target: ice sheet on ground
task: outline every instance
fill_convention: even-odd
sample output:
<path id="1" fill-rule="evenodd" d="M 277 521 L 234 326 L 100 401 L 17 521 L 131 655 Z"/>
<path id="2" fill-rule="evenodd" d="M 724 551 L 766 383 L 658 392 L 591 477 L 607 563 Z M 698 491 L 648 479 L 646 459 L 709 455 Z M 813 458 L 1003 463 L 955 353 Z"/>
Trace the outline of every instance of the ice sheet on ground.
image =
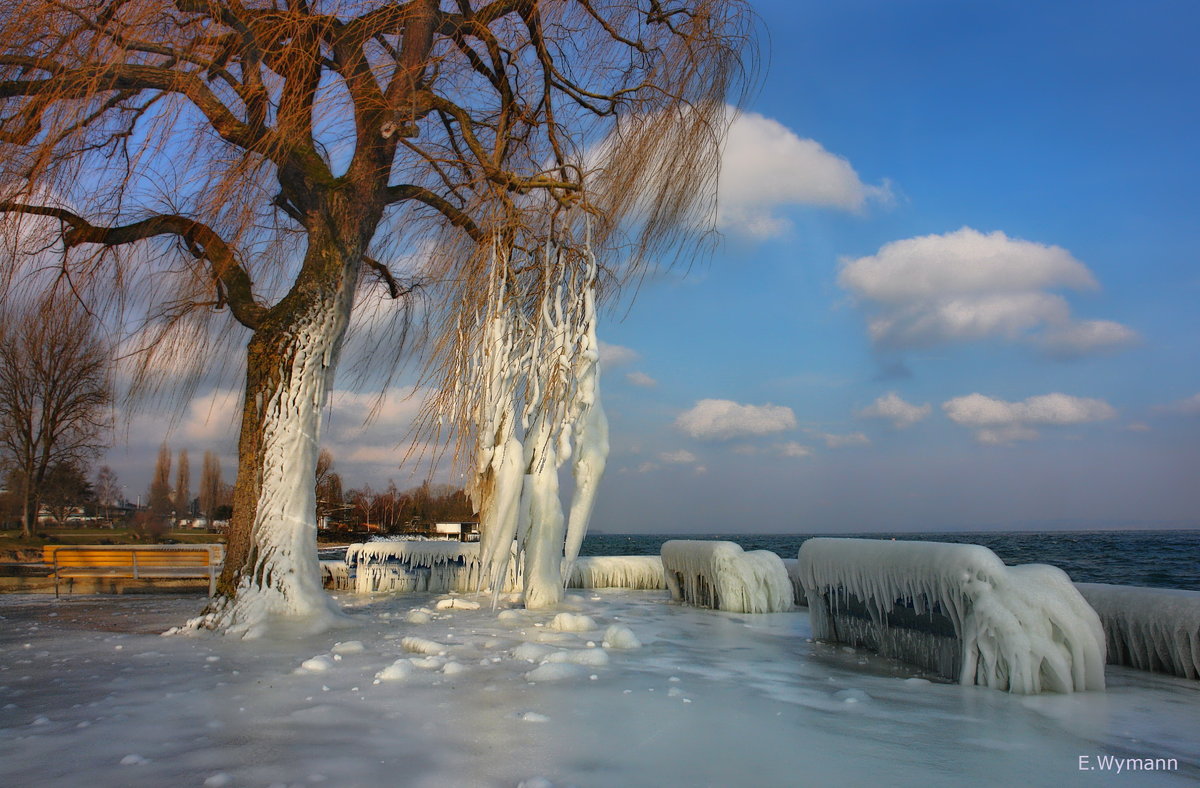
<path id="1" fill-rule="evenodd" d="M 339 602 L 356 623 L 335 633 L 248 642 L 211 636 L 161 637 L 159 633 L 196 613 L 197 597 L 0 597 L 0 786 L 202 785 L 211 777 L 232 786 L 318 784 L 370 788 L 381 785 L 510 787 L 537 777 L 557 786 L 748 784 L 766 786 L 821 785 L 1022 786 L 1193 785 L 1200 779 L 1200 682 L 1109 666 L 1108 691 L 1021 697 L 972 687 L 919 681 L 901 664 L 811 641 L 807 612 L 747 616 L 671 605 L 665 592 L 599 591 L 577 602 L 603 633 L 614 624 L 628 627 L 644 645 L 634 650 L 607 649 L 607 666 L 546 663 L 571 675 L 555 681 L 530 681 L 527 675 L 542 666 L 513 657 L 554 615 L 520 610 L 522 622 L 501 622 L 490 610 L 455 610 L 418 626 L 404 621 L 409 610 L 433 606 L 433 595 L 342 596 Z M 1179 770 L 1113 778 L 1079 770 L 1079 756 L 1177 758 Z M 449 645 L 462 673 L 446 675 L 447 658 L 417 656 L 400 645 L 406 636 Z M 547 653 L 585 649 L 598 632 L 565 633 Z M 405 678 L 376 679 L 377 674 L 410 659 L 430 659 L 437 667 L 396 670 Z M 302 661 L 325 655 L 331 663 L 320 673 L 293 673 Z M 360 653 L 335 655 L 338 641 L 363 643 Z M 120 765 L 131 754 L 145 763 Z"/>

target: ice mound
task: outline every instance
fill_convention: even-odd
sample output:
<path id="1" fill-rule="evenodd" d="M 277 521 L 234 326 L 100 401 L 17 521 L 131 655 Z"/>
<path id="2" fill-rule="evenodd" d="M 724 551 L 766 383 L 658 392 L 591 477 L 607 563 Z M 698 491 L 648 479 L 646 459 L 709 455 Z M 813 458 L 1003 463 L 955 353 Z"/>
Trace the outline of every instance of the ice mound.
<path id="1" fill-rule="evenodd" d="M 555 650 L 547 646 L 535 643 L 531 643 L 527 642 L 520 645 L 513 650 L 513 658 L 530 662 L 539 662 Z"/>
<path id="2" fill-rule="evenodd" d="M 1200 592 L 1180 590 L 1095 584 L 1075 584 L 1078 590 L 1099 615 L 1106 636 L 1109 663 L 1124 665 L 1144 670 L 1168 673 L 1191 679 L 1200 678 Z"/>
<path id="3" fill-rule="evenodd" d="M 401 639 L 401 645 L 406 651 L 433 656 L 446 654 L 448 646 L 428 639 L 415 636 L 408 636 Z"/>
<path id="4" fill-rule="evenodd" d="M 358 654 L 365 651 L 365 647 L 361 641 L 354 640 L 350 641 L 340 642 L 335 643 L 331 650 L 333 654 L 342 655 Z"/>
<path id="5" fill-rule="evenodd" d="M 480 607 L 480 603 L 476 601 L 462 598 L 449 598 L 440 600 L 436 604 L 436 609 L 441 610 L 453 609 L 464 610 L 478 610 Z"/>
<path id="6" fill-rule="evenodd" d="M 525 674 L 526 680 L 530 682 L 548 682 L 569 680 L 579 678 L 585 675 L 584 667 L 569 663 L 546 663 Z"/>
<path id="7" fill-rule="evenodd" d="M 568 588 L 617 588 L 637 590 L 652 590 L 666 588 L 660 556 L 595 556 L 578 558 L 573 563 L 567 584 Z"/>
<path id="8" fill-rule="evenodd" d="M 585 615 L 564 612 L 557 614 L 547 627 L 555 632 L 583 632 L 593 630 L 599 627 L 593 619 Z"/>
<path id="9" fill-rule="evenodd" d="M 966 684 L 977 684 L 1018 693 L 1063 692 L 1104 689 L 1105 642 L 1100 619 L 1061 570 L 1045 565 L 1007 566 L 984 546 L 925 542 L 819 538 L 806 541 L 799 551 L 799 571 L 809 603 L 814 638 L 870 648 L 882 654 L 918 664 Z"/>
<path id="10" fill-rule="evenodd" d="M 334 662 L 328 655 L 318 655 L 303 661 L 300 666 L 297 672 L 319 673 L 327 671 L 333 667 Z"/>
<path id="11" fill-rule="evenodd" d="M 597 667 L 606 665 L 610 662 L 607 653 L 601 648 L 591 647 L 593 648 L 576 649 L 555 651 L 545 656 L 545 663 L 550 664 L 566 663 L 586 666 Z"/>
<path id="12" fill-rule="evenodd" d="M 776 554 L 765 550 L 746 552 L 734 542 L 718 541 L 670 540 L 662 545 L 661 554 L 666 584 L 674 600 L 695 606 L 741 613 L 783 612 L 792 609 L 793 588 L 782 560 Z"/>
<path id="13" fill-rule="evenodd" d="M 603 636 L 603 645 L 608 648 L 625 649 L 633 649 L 640 648 L 642 644 L 629 627 L 619 624 L 613 624 L 608 627 Z"/>
<path id="14" fill-rule="evenodd" d="M 401 681 L 405 680 L 411 676 L 413 672 L 413 666 L 408 659 L 401 659 L 397 660 L 391 665 L 378 672 L 374 677 L 381 681 Z"/>

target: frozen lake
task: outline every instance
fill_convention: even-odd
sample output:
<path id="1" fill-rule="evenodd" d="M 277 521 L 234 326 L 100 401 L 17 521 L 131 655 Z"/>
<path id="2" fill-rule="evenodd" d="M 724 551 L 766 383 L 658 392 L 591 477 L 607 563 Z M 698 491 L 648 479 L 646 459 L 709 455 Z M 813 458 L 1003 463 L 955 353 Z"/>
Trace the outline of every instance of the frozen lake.
<path id="1" fill-rule="evenodd" d="M 745 616 L 675 606 L 664 592 L 604 591 L 571 595 L 569 608 L 592 619 L 596 629 L 554 631 L 554 613 L 436 608 L 445 595 L 339 596 L 351 623 L 332 633 L 238 642 L 214 636 L 159 636 L 197 612 L 198 597 L 145 596 L 53 598 L 15 595 L 0 597 L 0 783 L 13 786 L 440 786 L 731 786 L 1194 785 L 1200 778 L 1200 683 L 1109 666 L 1107 692 L 1028 696 L 926 681 L 896 662 L 811 641 L 807 612 Z M 1178 770 L 1117 774 L 1111 757 L 1176 759 Z M 603 648 L 605 628 L 625 624 L 642 644 L 638 649 Z"/>

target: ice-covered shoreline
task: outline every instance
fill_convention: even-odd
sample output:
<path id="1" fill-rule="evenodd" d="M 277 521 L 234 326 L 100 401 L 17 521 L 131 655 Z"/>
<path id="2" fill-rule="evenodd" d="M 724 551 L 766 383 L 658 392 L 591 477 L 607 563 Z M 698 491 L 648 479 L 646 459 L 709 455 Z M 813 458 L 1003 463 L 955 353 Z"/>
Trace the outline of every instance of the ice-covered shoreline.
<path id="1" fill-rule="evenodd" d="M 574 614 L 590 618 L 595 629 L 551 628 L 556 613 L 437 606 L 447 595 L 338 595 L 350 625 L 318 636 L 242 641 L 214 636 L 160 637 L 158 633 L 195 612 L 195 597 L 81 597 L 59 601 L 20 594 L 0 598 L 0 784 L 50 786 L 204 785 L 511 786 L 539 776 L 558 786 L 738 784 L 1093 785 L 1099 775 L 1079 769 L 1079 756 L 1175 758 L 1179 770 L 1139 773 L 1138 785 L 1184 785 L 1200 779 L 1200 744 L 1194 735 L 1200 692 L 1197 682 L 1110 666 L 1108 692 L 1025 697 L 923 680 L 900 663 L 812 641 L 806 613 L 732 614 L 674 605 L 662 591 L 586 591 L 568 596 Z M 642 645 L 633 649 L 603 648 L 604 631 L 613 624 L 628 626 Z M 442 645 L 446 655 L 417 653 L 408 637 Z M 401 679 L 376 679 L 399 659 L 410 662 Z M 553 681 L 528 680 L 541 661 L 564 668 L 545 672 Z M 550 654 L 582 654 L 592 648 L 605 653 L 573 661 Z"/>

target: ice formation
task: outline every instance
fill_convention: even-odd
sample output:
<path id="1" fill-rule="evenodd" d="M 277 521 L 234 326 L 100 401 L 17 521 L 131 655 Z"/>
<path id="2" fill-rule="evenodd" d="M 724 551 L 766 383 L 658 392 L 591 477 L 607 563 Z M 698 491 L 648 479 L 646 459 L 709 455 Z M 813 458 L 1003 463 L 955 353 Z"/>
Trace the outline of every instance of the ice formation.
<path id="1" fill-rule="evenodd" d="M 807 600 L 802 582 L 799 573 L 799 559 L 785 559 L 784 558 L 783 562 L 792 586 L 794 603 L 798 606 L 807 606 Z"/>
<path id="2" fill-rule="evenodd" d="M 475 588 L 499 593 L 506 587 L 515 552 L 526 606 L 533 609 L 556 607 L 585 534 L 608 453 L 608 428 L 599 393 L 599 345 L 596 336 L 596 297 L 600 271 L 587 241 L 577 248 L 563 239 L 550 239 L 541 252 L 518 260 L 497 244 L 492 253 L 485 313 L 460 317 L 458 355 L 447 368 L 454 387 L 454 420 L 472 425 L 474 432 L 474 467 L 468 490 L 480 514 L 482 572 Z M 575 491 L 566 517 L 559 496 L 558 471 L 573 456 Z"/>
<path id="3" fill-rule="evenodd" d="M 567 584 L 567 588 L 618 588 L 640 590 L 664 589 L 666 588 L 661 557 L 653 556 L 600 556 L 577 558 L 572 564 Z"/>
<path id="4" fill-rule="evenodd" d="M 966 684 L 977 684 L 1018 693 L 1061 692 L 1104 689 L 1105 641 L 1100 619 L 1061 570 L 1045 565 L 1006 566 L 995 554 L 982 546 L 925 542 L 819 538 L 806 541 L 799 550 L 799 572 L 807 595 L 814 638 L 869 647 L 885 655 L 915 662 Z"/>
<path id="5" fill-rule="evenodd" d="M 662 545 L 661 556 L 666 584 L 673 599 L 697 606 L 741 613 L 783 612 L 792 609 L 793 592 L 784 564 L 779 556 L 767 550 L 744 552 L 737 543 L 722 541 L 671 540 Z"/>
<path id="6" fill-rule="evenodd" d="M 402 592 L 425 591 L 439 593 L 455 592 L 464 593 L 477 591 L 484 576 L 479 543 L 423 540 L 419 541 L 381 541 L 350 545 L 345 556 L 347 585 L 360 592 Z M 516 573 L 517 562 L 510 560 L 503 585 L 504 590 L 516 590 L 521 586 Z"/>
<path id="7" fill-rule="evenodd" d="M 1169 673 L 1192 679 L 1200 678 L 1200 592 L 1182 590 L 1081 583 L 1075 586 L 1100 617 L 1106 637 L 1109 663 L 1124 665 L 1144 670 Z"/>
<path id="8" fill-rule="evenodd" d="M 361 592 L 400 592 L 469 593 L 477 590 L 481 584 L 492 585 L 496 582 L 483 568 L 481 543 L 424 540 L 419 541 L 382 540 L 348 546 L 344 561 L 322 561 L 322 572 L 328 587 Z M 618 588 L 648 590 L 665 588 L 661 559 L 657 556 L 594 556 L 575 559 L 568 572 L 567 558 L 561 558 L 561 575 L 566 578 L 566 588 Z M 520 561 L 515 552 L 515 543 L 510 543 L 510 554 L 501 588 L 505 592 L 521 591 Z"/>

